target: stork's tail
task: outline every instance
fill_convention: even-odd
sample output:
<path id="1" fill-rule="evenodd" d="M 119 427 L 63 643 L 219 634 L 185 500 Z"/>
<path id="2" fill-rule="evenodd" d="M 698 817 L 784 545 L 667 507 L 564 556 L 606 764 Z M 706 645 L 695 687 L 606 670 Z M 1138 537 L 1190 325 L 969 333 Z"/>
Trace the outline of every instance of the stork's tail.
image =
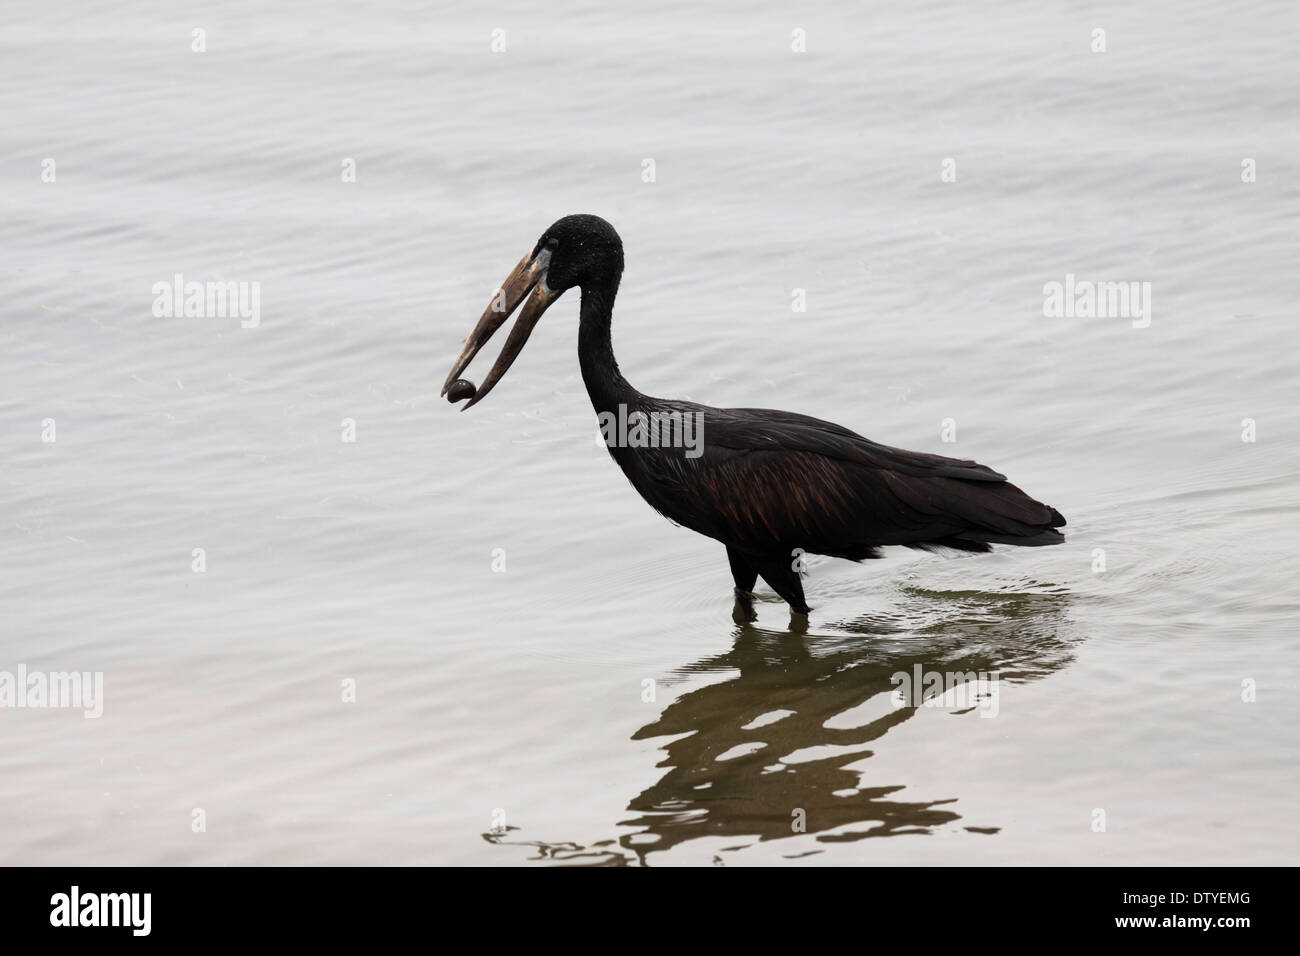
<path id="1" fill-rule="evenodd" d="M 931 544 L 969 551 L 988 552 L 993 544 L 1034 547 L 1060 544 L 1065 541 L 1064 534 L 1056 529 L 1066 525 L 1066 520 L 1059 511 L 1030 497 L 1016 486 L 1007 482 L 977 482 L 953 481 L 945 502 L 951 514 L 967 522 L 969 526 Z"/>

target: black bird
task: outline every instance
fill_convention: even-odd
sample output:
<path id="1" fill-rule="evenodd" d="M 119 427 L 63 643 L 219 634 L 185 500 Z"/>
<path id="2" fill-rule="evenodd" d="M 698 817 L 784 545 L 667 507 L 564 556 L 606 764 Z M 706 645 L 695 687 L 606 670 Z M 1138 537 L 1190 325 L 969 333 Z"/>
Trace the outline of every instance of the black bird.
<path id="1" fill-rule="evenodd" d="M 1061 544 L 1064 519 L 1058 511 L 1029 497 L 1000 474 L 976 462 L 883 446 L 839 425 L 795 413 L 764 409 L 723 409 L 644 395 L 625 381 L 611 347 L 611 314 L 624 267 L 623 243 L 611 224 L 596 216 L 573 214 L 553 223 L 514 269 L 465 342 L 442 389 L 445 395 L 488 339 L 524 301 L 524 306 L 503 350 L 476 394 L 469 383 L 457 382 L 459 395 L 471 394 L 465 410 L 482 400 L 507 371 L 545 310 L 569 288 L 581 288 L 578 356 L 584 383 L 603 427 L 612 457 L 645 501 L 672 521 L 725 544 L 741 610 L 752 618 L 752 591 L 759 575 L 799 614 L 808 614 L 801 579 L 803 552 L 856 560 L 879 557 L 882 545 L 988 552 L 992 543 L 1026 546 Z"/>

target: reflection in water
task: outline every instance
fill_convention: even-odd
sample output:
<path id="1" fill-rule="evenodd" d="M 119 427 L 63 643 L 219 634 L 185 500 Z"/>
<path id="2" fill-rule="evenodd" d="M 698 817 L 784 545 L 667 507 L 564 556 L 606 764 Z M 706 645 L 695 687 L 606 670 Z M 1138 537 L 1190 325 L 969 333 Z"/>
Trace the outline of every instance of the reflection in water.
<path id="1" fill-rule="evenodd" d="M 996 673 L 1000 685 L 1038 679 L 1072 661 L 1066 595 L 1051 593 L 930 592 L 912 589 L 889 617 L 840 622 L 828 636 L 778 632 L 739 623 L 731 650 L 680 669 L 677 678 L 729 673 L 729 677 L 680 696 L 652 723 L 638 730 L 632 739 L 674 736 L 664 747 L 663 777 L 628 803 L 633 816 L 619 823 L 639 830 L 596 845 L 530 843 L 543 859 L 580 863 L 646 862 L 647 856 L 699 837 L 735 838 L 737 849 L 754 842 L 794 837 L 797 810 L 804 833 L 821 842 L 847 842 L 872 837 L 923 833 L 958 820 L 956 797 L 922 802 L 893 799 L 904 784 L 866 785 L 871 771 L 853 768 L 872 755 L 874 743 L 915 714 L 916 706 L 894 706 L 895 673 Z M 788 856 L 796 857 L 819 851 L 801 841 Z M 493 842 L 512 844 L 507 833 L 484 835 Z M 976 832 L 996 832 L 996 828 L 970 827 Z M 918 617 L 931 623 L 913 627 Z"/>

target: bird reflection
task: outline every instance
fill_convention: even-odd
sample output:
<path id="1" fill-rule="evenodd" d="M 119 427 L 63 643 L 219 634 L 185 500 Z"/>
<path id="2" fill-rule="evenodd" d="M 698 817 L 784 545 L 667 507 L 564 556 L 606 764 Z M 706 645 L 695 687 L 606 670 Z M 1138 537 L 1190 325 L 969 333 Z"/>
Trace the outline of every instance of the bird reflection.
<path id="1" fill-rule="evenodd" d="M 707 836 L 732 841 L 722 851 L 800 835 L 787 856 L 793 858 L 820 852 L 822 844 L 922 833 L 960 821 L 955 795 L 931 800 L 902 800 L 903 783 L 871 780 L 869 759 L 890 731 L 915 715 L 919 698 L 900 707 L 894 699 L 896 673 L 996 674 L 999 685 L 1033 681 L 1069 664 L 1075 643 L 1066 614 L 1067 596 L 1057 593 L 953 593 L 910 589 L 900 610 L 832 625 L 830 634 L 808 635 L 737 624 L 732 649 L 681 668 L 666 683 L 717 674 L 723 678 L 679 696 L 632 739 L 674 737 L 663 745 L 662 777 L 628 802 L 631 815 L 618 824 L 636 831 L 593 845 L 532 843 L 540 858 L 580 865 L 642 863 L 684 842 Z M 981 821 L 975 832 L 996 832 L 996 821 Z M 514 843 L 509 834 L 488 835 L 491 842 Z M 931 621 L 918 629 L 913 623 L 918 615 Z"/>

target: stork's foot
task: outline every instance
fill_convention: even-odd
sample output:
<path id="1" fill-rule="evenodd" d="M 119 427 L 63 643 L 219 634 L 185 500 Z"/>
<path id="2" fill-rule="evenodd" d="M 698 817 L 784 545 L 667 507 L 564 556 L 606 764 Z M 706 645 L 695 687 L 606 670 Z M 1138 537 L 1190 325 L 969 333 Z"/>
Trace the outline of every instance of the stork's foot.
<path id="1" fill-rule="evenodd" d="M 748 623 L 756 620 L 758 615 L 754 608 L 754 595 L 750 592 L 735 587 L 734 591 L 735 603 L 733 609 L 733 620 L 737 623 Z"/>

